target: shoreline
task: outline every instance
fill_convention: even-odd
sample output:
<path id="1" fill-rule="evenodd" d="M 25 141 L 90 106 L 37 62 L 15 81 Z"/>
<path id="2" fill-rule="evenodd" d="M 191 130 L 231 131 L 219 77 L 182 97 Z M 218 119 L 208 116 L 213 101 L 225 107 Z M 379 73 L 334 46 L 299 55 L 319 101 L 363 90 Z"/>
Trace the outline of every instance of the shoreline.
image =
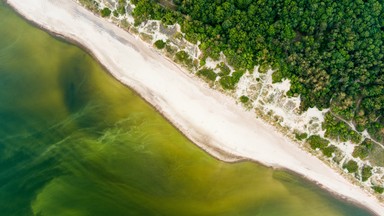
<path id="1" fill-rule="evenodd" d="M 219 159 L 228 161 L 215 149 L 219 149 L 224 152 L 271 167 L 291 171 L 311 181 L 341 198 L 369 209 L 377 214 L 384 214 L 384 205 L 355 185 L 349 182 L 336 172 L 314 156 L 304 151 L 270 126 L 256 118 L 252 113 L 246 111 L 223 94 L 208 88 L 206 84 L 197 79 L 141 41 L 123 30 L 100 18 L 71 1 L 63 1 L 31 0 L 27 2 L 22 2 L 15 0 L 7 0 L 6 2 L 26 19 L 57 36 L 79 45 L 90 53 L 96 59 L 118 80 L 131 88 L 154 107 L 169 121 L 189 139 L 205 151 Z M 160 80 L 165 82 L 165 86 L 159 86 L 157 78 L 153 78 L 153 73 L 163 73 L 157 76 L 165 75 L 169 72 L 177 77 L 170 77 Z M 185 86 L 192 86 L 196 92 L 181 92 L 181 97 L 168 89 L 172 84 L 173 90 L 179 90 Z M 182 109 L 193 109 L 199 107 L 198 114 L 200 122 L 193 121 L 194 117 L 184 116 L 192 112 Z M 124 59 L 132 56 L 133 62 L 146 63 L 142 65 L 128 66 L 123 64 L 120 60 Z M 190 99 L 198 101 L 192 105 L 201 105 L 201 107 L 181 106 L 173 103 L 183 103 Z M 216 130 L 202 127 L 204 123 L 214 126 L 218 123 L 222 125 L 230 124 Z M 82 24 L 91 25 L 91 29 L 96 36 L 81 30 Z M 119 60 L 109 58 L 106 50 L 109 45 L 116 50 L 108 50 Z M 87 33 L 93 36 L 94 43 L 87 41 Z M 131 69 L 145 69 L 144 74 L 139 74 Z M 218 117 L 205 120 L 207 113 Z M 45 9 L 46 4 L 50 6 L 50 12 L 47 16 Z M 63 19 L 63 13 L 72 17 L 72 19 Z M 236 136 L 235 131 L 243 135 L 250 135 L 250 137 Z M 217 113 L 213 108 L 225 108 Z M 81 24 L 77 23 L 77 19 L 83 19 Z M 223 132 L 229 140 L 222 138 Z M 247 143 L 236 141 L 241 138 Z M 86 15 L 88 19 L 76 15 Z M 119 67 L 120 63 L 128 68 Z M 252 129 L 258 129 L 262 132 L 256 132 Z M 262 139 L 258 143 L 255 138 Z M 68 8 L 73 10 L 66 10 L 62 8 Z M 103 34 L 108 29 L 107 35 Z M 268 157 L 274 154 L 274 158 Z M 237 162 L 234 158 L 231 162 Z M 333 174 L 330 178 L 327 174 Z M 71 28 L 73 24 L 76 28 Z M 101 51 L 106 51 L 104 55 Z M 157 90 L 158 86 L 162 90 Z"/>

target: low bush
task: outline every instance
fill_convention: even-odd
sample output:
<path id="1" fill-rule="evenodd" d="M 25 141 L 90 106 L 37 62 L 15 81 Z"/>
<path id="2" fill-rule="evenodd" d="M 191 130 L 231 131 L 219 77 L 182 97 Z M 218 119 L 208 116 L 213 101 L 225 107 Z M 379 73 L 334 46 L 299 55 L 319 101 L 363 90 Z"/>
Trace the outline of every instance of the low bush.
<path id="1" fill-rule="evenodd" d="M 329 146 L 322 149 L 322 153 L 327 157 L 332 157 L 332 155 L 336 150 L 337 149 L 336 146 L 332 145 Z"/>
<path id="2" fill-rule="evenodd" d="M 193 65 L 193 61 L 188 54 L 188 53 L 182 50 L 182 51 L 177 52 L 175 56 L 176 63 L 177 62 L 184 64 L 185 66 L 192 67 Z"/>
<path id="3" fill-rule="evenodd" d="M 219 81 L 221 85 L 224 89 L 229 89 L 231 90 L 235 88 L 235 82 L 234 84 L 233 80 L 231 76 L 225 76 L 221 77 Z"/>
<path id="4" fill-rule="evenodd" d="M 232 90 L 235 89 L 236 86 L 244 72 L 242 71 L 237 71 L 232 73 L 232 76 L 226 75 L 221 77 L 219 81 L 221 85 L 224 89 L 228 89 Z"/>
<path id="5" fill-rule="evenodd" d="M 296 133 L 295 136 L 296 139 L 300 141 L 305 139 L 309 136 L 308 135 L 307 133 Z"/>
<path id="6" fill-rule="evenodd" d="M 120 15 L 124 15 L 126 12 L 124 5 L 120 5 L 117 7 L 117 11 Z"/>
<path id="7" fill-rule="evenodd" d="M 358 166 L 357 162 L 353 160 L 349 160 L 348 162 L 343 165 L 343 168 L 348 170 L 349 173 L 354 173 L 358 170 Z"/>
<path id="8" fill-rule="evenodd" d="M 94 0 L 79 0 L 79 2 L 87 8 L 94 12 L 97 12 L 98 11 L 99 3 Z"/>
<path id="9" fill-rule="evenodd" d="M 372 167 L 371 167 L 367 165 L 363 167 L 362 170 L 362 180 L 363 182 L 368 180 L 368 178 L 372 176 Z"/>
<path id="10" fill-rule="evenodd" d="M 374 144 L 371 140 L 367 139 L 365 139 L 362 143 L 354 148 L 354 150 L 352 154 L 353 157 L 358 158 L 364 159 L 369 156 L 369 153 L 373 150 L 373 146 Z"/>
<path id="11" fill-rule="evenodd" d="M 377 193 L 383 194 L 382 193 L 384 192 L 384 188 L 379 186 L 373 186 L 372 189 Z"/>
<path id="12" fill-rule="evenodd" d="M 328 146 L 329 142 L 328 140 L 324 139 L 317 135 L 314 135 L 310 136 L 307 140 L 307 141 L 313 150 L 314 149 L 318 149 L 316 148 L 322 149 L 326 148 Z"/>
<path id="13" fill-rule="evenodd" d="M 119 15 L 117 11 L 118 10 L 114 10 L 112 13 L 114 17 L 118 17 Z"/>
<path id="14" fill-rule="evenodd" d="M 108 8 L 107 7 L 103 8 L 100 12 L 101 16 L 104 17 L 110 16 L 111 12 L 112 11 Z"/>
<path id="15" fill-rule="evenodd" d="M 245 72 L 246 71 L 240 70 L 236 71 L 235 70 L 232 74 L 232 80 L 234 84 L 237 84 L 238 83 L 240 79 L 243 75 Z"/>
<path id="16" fill-rule="evenodd" d="M 341 121 L 334 116 L 329 112 L 325 115 L 325 120 L 322 125 L 322 128 L 327 131 L 325 133 L 325 137 L 330 138 L 336 140 L 338 139 L 343 142 L 348 141 L 348 140 L 354 143 L 360 143 L 362 138 L 361 135 L 356 132 L 350 128 L 350 126 L 345 123 L 346 122 Z"/>
<path id="17" fill-rule="evenodd" d="M 272 83 L 274 83 L 281 82 L 283 78 L 283 77 L 282 73 L 278 70 L 276 71 L 272 74 Z"/>
<path id="18" fill-rule="evenodd" d="M 166 44 L 167 43 L 162 40 L 157 40 L 154 44 L 157 49 L 161 49 L 165 48 Z"/>
<path id="19" fill-rule="evenodd" d="M 177 48 L 173 46 L 169 45 L 167 45 L 166 44 L 165 49 L 168 54 L 173 56 L 177 51 Z"/>
<path id="20" fill-rule="evenodd" d="M 212 69 L 204 68 L 200 70 L 197 73 L 198 76 L 203 76 L 209 80 L 211 81 L 215 81 L 217 76 L 217 75 Z"/>
<path id="21" fill-rule="evenodd" d="M 223 76 L 227 76 L 229 75 L 231 71 L 229 67 L 223 62 L 222 62 L 216 66 L 220 69 L 220 73 L 217 75 Z"/>
<path id="22" fill-rule="evenodd" d="M 242 95 L 240 98 L 240 100 L 242 103 L 246 103 L 250 100 L 249 99 L 247 96 Z"/>

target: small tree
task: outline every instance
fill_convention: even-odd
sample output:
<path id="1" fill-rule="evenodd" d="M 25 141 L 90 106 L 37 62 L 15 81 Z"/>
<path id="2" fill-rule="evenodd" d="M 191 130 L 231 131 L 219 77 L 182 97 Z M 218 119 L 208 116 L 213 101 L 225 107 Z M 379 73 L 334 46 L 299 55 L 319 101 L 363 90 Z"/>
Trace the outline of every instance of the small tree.
<path id="1" fill-rule="evenodd" d="M 111 12 L 112 11 L 108 8 L 107 7 L 103 8 L 100 12 L 102 17 L 105 17 L 110 16 Z"/>
<path id="2" fill-rule="evenodd" d="M 163 49 L 166 45 L 166 43 L 162 40 L 157 40 L 154 44 L 157 49 Z"/>
<path id="3" fill-rule="evenodd" d="M 358 170 L 358 166 L 357 162 L 353 160 L 349 160 L 348 162 L 343 165 L 343 168 L 348 170 L 349 173 L 354 173 Z"/>
<path id="4" fill-rule="evenodd" d="M 249 100 L 249 98 L 247 96 L 243 95 L 240 97 L 240 101 L 243 103 L 247 103 Z"/>
<path id="5" fill-rule="evenodd" d="M 363 167 L 362 172 L 362 180 L 363 182 L 368 180 L 369 176 L 370 178 L 372 174 L 372 167 L 371 167 L 367 165 Z"/>

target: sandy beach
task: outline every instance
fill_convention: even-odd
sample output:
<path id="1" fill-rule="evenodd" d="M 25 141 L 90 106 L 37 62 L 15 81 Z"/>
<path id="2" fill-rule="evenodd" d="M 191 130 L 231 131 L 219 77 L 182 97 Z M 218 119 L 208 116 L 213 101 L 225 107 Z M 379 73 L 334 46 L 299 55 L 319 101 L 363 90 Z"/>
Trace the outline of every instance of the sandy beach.
<path id="1" fill-rule="evenodd" d="M 384 204 L 379 202 L 375 197 L 369 194 L 359 187 L 354 185 L 314 156 L 301 149 L 297 144 L 293 143 L 281 134 L 275 131 L 273 127 L 256 118 L 254 113 L 246 111 L 232 99 L 214 90 L 188 72 L 179 68 L 141 40 L 81 7 L 74 0 L 6 0 L 10 5 L 26 18 L 45 29 L 79 43 L 91 52 L 110 72 L 114 77 L 133 89 L 157 109 L 182 132 L 196 144 L 214 156 L 226 161 L 235 161 L 241 158 L 253 160 L 268 166 L 287 169 L 304 176 L 308 179 L 321 185 L 326 189 L 342 197 L 362 205 L 379 215 L 384 215 Z"/>

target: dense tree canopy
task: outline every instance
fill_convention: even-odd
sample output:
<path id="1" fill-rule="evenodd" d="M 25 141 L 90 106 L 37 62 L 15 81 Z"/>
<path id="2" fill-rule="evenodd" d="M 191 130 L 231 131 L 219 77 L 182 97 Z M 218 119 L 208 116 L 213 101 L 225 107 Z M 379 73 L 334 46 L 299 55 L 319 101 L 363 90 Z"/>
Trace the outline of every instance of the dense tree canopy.
<path id="1" fill-rule="evenodd" d="M 290 78 L 292 85 L 288 95 L 301 95 L 303 110 L 315 106 L 321 109 L 330 107 L 337 116 L 353 123 L 359 131 L 366 129 L 379 141 L 384 141 L 384 45 L 384 11 L 382 1 L 376 0 L 337 1 L 331 0 L 309 0 L 305 1 L 293 0 L 174 0 L 172 10 L 159 2 L 152 0 L 138 1 L 134 13 L 139 23 L 147 18 L 159 19 L 167 23 L 178 22 L 182 27 L 182 31 L 186 33 L 186 38 L 192 42 L 201 41 L 200 47 L 206 57 L 218 58 L 221 51 L 228 57 L 228 63 L 236 69 L 251 69 L 256 65 L 268 65 L 277 70 L 274 74 L 275 79 Z"/>

